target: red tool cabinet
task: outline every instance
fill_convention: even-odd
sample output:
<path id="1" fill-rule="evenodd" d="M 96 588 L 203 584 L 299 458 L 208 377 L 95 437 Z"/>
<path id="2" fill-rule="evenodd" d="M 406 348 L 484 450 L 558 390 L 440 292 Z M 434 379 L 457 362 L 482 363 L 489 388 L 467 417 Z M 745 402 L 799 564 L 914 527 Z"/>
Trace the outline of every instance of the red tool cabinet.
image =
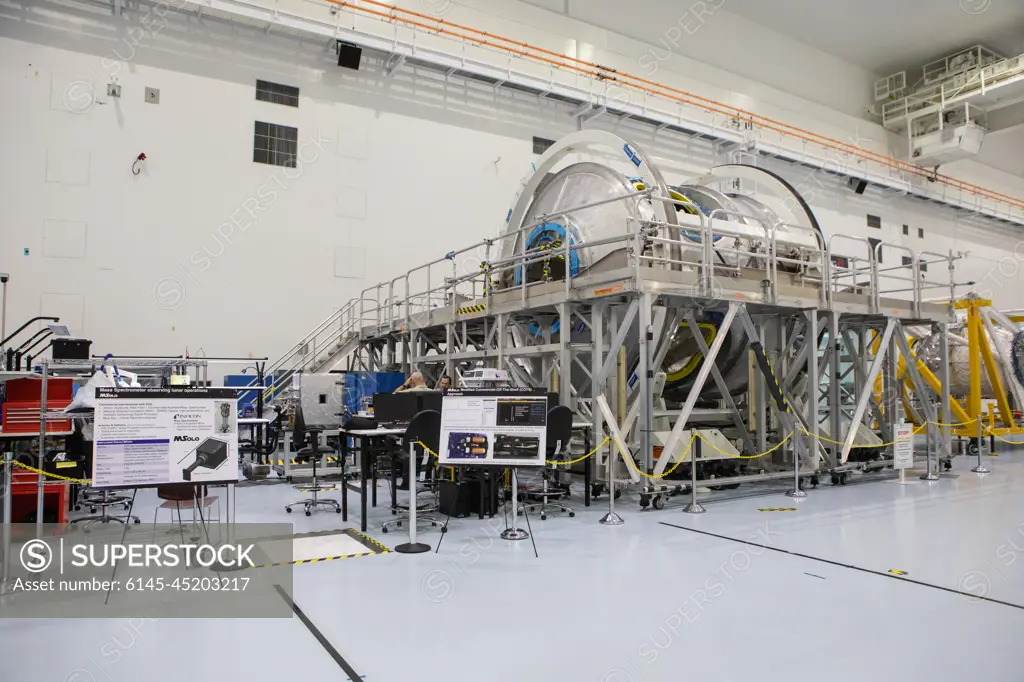
<path id="1" fill-rule="evenodd" d="M 6 395 L 2 408 L 0 430 L 4 433 L 38 433 L 40 424 L 41 394 L 42 380 L 35 378 L 21 378 L 8 381 L 5 385 Z M 68 407 L 73 397 L 73 378 L 48 378 L 47 383 L 47 412 L 56 412 Z M 48 432 L 70 431 L 72 427 L 70 419 L 49 420 L 46 427 Z"/>

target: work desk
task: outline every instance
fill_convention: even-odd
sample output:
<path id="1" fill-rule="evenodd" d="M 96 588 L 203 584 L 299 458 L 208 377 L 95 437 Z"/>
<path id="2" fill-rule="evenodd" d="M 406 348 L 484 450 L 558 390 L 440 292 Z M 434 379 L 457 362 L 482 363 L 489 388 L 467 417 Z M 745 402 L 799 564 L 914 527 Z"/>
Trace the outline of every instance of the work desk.
<path id="1" fill-rule="evenodd" d="M 374 485 L 372 493 L 372 505 L 376 506 L 377 498 L 376 477 L 375 458 L 381 453 L 379 447 L 368 446 L 369 441 L 380 438 L 394 438 L 405 435 L 405 428 L 378 428 L 376 429 L 350 430 L 340 429 L 338 433 L 340 437 L 342 476 L 342 507 L 343 521 L 348 521 L 348 494 L 349 486 L 345 476 L 345 471 L 349 449 L 348 442 L 350 437 L 357 442 L 355 449 L 359 452 L 360 470 L 360 530 L 365 533 L 367 529 L 367 488 L 368 472 L 373 471 L 373 477 Z M 393 489 L 392 496 L 396 495 Z"/>

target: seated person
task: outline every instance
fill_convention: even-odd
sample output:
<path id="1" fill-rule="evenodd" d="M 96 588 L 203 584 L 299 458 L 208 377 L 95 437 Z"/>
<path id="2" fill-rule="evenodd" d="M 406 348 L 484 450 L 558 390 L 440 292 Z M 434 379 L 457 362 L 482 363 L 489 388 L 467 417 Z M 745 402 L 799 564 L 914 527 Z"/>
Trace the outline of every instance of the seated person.
<path id="1" fill-rule="evenodd" d="M 410 375 L 408 379 L 398 388 L 393 392 L 396 393 L 410 391 L 427 391 L 431 390 L 426 384 L 423 374 L 417 371 Z"/>

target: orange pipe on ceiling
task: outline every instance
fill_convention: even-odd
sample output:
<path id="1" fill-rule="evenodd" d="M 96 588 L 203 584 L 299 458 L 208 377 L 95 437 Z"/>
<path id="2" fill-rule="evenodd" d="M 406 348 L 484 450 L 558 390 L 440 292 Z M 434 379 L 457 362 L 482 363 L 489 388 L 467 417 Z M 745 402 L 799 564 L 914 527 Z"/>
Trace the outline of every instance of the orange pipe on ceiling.
<path id="1" fill-rule="evenodd" d="M 934 173 L 923 167 L 847 143 L 720 102 L 594 63 L 436 17 L 373 0 L 325 0 L 331 4 L 395 23 L 418 28 L 500 50 L 525 58 L 606 81 L 613 81 L 629 88 L 699 108 L 712 113 L 723 114 L 784 135 L 941 183 L 955 189 L 1024 209 L 1024 200 L 997 192 L 945 175 Z"/>

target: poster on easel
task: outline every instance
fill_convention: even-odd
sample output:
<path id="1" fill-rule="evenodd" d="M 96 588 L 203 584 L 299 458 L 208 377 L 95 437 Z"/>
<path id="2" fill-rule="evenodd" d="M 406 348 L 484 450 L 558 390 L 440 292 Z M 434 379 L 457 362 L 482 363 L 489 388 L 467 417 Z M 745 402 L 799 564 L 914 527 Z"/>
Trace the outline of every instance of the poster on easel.
<path id="1" fill-rule="evenodd" d="M 96 397 L 92 482 L 96 488 L 136 488 L 178 483 L 226 483 L 238 481 L 238 436 L 236 392 L 232 390 L 194 387 L 146 388 L 98 387 Z"/>
<path id="2" fill-rule="evenodd" d="M 490 465 L 511 467 L 528 466 L 544 466 L 546 457 L 547 397 L 546 391 L 534 389 L 496 388 L 482 389 L 448 390 L 442 404 L 439 461 L 444 466 L 475 466 Z"/>

